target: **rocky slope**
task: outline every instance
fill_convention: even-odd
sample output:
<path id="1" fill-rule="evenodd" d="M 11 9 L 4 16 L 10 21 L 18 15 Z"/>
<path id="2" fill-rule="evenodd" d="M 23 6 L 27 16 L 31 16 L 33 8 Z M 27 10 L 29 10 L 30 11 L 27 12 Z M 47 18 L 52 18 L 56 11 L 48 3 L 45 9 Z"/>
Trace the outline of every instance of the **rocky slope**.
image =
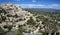
<path id="1" fill-rule="evenodd" d="M 29 12 L 21 9 L 23 8 L 19 7 L 21 6 L 16 6 L 10 3 L 8 4 L 4 4 L 0 5 L 0 26 L 2 26 L 2 27 L 6 25 L 12 25 L 18 27 L 18 25 L 22 25 L 26 23 L 27 21 L 28 20 L 29 20 L 31 16 L 32 16 L 34 15 Z"/>
<path id="2" fill-rule="evenodd" d="M 50 19 L 47 16 L 35 15 L 30 13 L 30 12 L 23 10 L 20 6 L 17 6 L 10 3 L 7 4 L 2 4 L 0 5 L 0 26 L 4 31 L 16 31 L 16 30 L 22 29 L 23 30 L 23 32 L 26 32 L 26 33 L 44 33 L 44 32 L 52 32 L 52 31 L 56 31 L 58 29 L 56 28 L 56 23 L 50 21 Z M 42 17 L 41 19 L 40 17 Z M 48 21 L 48 23 L 46 23 Z M 44 20 L 41 20 L 44 19 Z M 47 18 L 48 18 L 48 19 Z M 47 20 L 47 21 L 46 20 Z M 49 20 L 49 21 L 48 20 Z M 44 21 L 45 21 L 45 22 Z M 44 23 L 45 23 L 45 24 Z M 53 23 L 53 24 L 52 24 Z M 58 27 L 59 27 L 59 26 Z"/>
<path id="3" fill-rule="evenodd" d="M 34 15 L 29 12 L 24 10 L 19 6 L 14 5 L 10 3 L 6 4 L 4 4 L 0 5 L 0 27 L 5 31 L 9 31 L 9 30 L 13 31 L 14 30 L 18 30 L 20 28 L 17 28 L 21 25 L 26 25 L 24 26 L 23 27 L 24 31 L 27 32 L 31 32 L 35 30 L 37 28 L 32 26 L 36 24 L 36 20 L 35 16 L 32 16 Z M 31 21 L 31 22 L 30 23 L 30 21 Z M 10 28 L 9 29 L 9 27 L 10 27 Z M 29 31 L 30 30 L 32 31 Z"/>

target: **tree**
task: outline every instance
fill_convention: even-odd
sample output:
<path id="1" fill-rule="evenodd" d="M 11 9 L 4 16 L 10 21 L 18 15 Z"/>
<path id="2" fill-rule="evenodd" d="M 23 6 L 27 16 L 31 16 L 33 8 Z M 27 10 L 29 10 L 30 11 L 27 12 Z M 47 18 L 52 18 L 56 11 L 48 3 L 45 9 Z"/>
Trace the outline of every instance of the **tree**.
<path id="1" fill-rule="evenodd" d="M 18 29 L 19 27 L 18 31 L 18 35 L 23 35 L 23 32 L 22 25 L 19 25 Z"/>
<path id="2" fill-rule="evenodd" d="M 28 26 L 29 25 L 34 25 L 32 26 L 36 25 L 36 23 L 31 17 L 30 20 L 27 21 Z"/>
<path id="3" fill-rule="evenodd" d="M 5 25 L 4 28 L 8 28 L 9 32 L 12 28 L 12 26 L 9 26 Z"/>
<path id="4" fill-rule="evenodd" d="M 0 26 L 0 35 L 5 35 L 6 33 Z"/>

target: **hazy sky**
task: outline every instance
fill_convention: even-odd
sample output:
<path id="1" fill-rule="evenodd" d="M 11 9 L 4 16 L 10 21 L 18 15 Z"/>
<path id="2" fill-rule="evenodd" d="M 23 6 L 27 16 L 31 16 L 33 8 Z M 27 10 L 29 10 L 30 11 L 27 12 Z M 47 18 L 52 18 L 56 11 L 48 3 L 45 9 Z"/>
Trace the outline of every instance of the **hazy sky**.
<path id="1" fill-rule="evenodd" d="M 0 5 L 1 3 L 5 3 L 9 2 L 15 4 L 15 5 L 19 5 L 23 8 L 51 8 L 56 9 L 60 9 L 60 0 L 0 0 Z"/>

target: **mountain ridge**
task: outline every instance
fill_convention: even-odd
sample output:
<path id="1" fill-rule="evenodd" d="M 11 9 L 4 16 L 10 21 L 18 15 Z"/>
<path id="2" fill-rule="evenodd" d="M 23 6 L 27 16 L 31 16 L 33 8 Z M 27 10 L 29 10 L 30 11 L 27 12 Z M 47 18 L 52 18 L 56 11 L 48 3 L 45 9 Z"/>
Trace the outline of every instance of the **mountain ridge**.
<path id="1" fill-rule="evenodd" d="M 56 11 L 60 12 L 60 9 L 56 9 L 48 8 L 24 8 L 22 9 L 32 10 L 39 11 L 50 12 L 58 12 Z"/>

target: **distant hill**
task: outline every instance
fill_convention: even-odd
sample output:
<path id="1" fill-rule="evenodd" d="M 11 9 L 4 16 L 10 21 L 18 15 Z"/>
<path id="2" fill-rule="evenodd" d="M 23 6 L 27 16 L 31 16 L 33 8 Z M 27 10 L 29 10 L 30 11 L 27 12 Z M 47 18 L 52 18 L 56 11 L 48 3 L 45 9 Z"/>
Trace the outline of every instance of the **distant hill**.
<path id="1" fill-rule="evenodd" d="M 56 9 L 46 8 L 22 8 L 26 10 L 31 10 L 43 12 L 60 12 L 60 9 Z"/>

